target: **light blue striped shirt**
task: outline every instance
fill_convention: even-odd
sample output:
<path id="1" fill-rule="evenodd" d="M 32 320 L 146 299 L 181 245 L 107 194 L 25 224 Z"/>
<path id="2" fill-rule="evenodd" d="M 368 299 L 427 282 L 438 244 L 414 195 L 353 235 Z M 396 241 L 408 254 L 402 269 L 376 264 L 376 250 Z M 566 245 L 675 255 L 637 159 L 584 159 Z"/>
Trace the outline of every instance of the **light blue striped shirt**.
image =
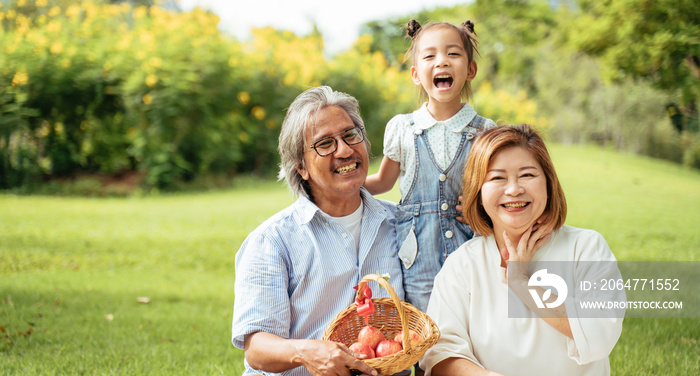
<path id="1" fill-rule="evenodd" d="M 235 272 L 236 276 L 233 318 L 232 341 L 237 348 L 244 348 L 244 335 L 262 331 L 285 338 L 302 339 L 320 339 L 325 329 L 337 314 L 354 302 L 356 286 L 364 275 L 373 273 L 390 274 L 390 283 L 400 298 L 404 299 L 394 219 L 394 203 L 375 199 L 362 187 L 361 192 L 365 207 L 362 221 L 359 254 L 350 232 L 306 198 L 300 197 L 295 203 L 269 218 L 247 237 L 236 256 Z M 389 293 L 370 282 L 374 298 L 387 297 Z M 280 375 L 311 375 L 304 367 L 297 367 Z M 243 374 L 262 372 L 250 368 L 247 363 Z"/>

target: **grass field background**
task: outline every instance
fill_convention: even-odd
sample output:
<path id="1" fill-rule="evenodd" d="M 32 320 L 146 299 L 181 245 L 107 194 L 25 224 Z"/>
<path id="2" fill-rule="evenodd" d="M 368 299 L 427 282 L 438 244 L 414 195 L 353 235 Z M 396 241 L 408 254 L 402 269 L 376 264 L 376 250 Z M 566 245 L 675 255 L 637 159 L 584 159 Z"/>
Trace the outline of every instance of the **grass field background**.
<path id="1" fill-rule="evenodd" d="M 280 182 L 240 179 L 233 190 L 219 192 L 112 199 L 71 198 L 0 195 L 0 375 L 174 375 L 239 375 L 243 368 L 243 353 L 230 343 L 235 253 L 246 235 L 262 221 L 295 200 Z M 552 145 L 551 152 L 569 203 L 568 225 L 595 229 L 603 234 L 619 260 L 667 260 L 700 261 L 700 173 L 660 161 L 593 148 Z M 622 336 L 611 356 L 613 375 L 700 375 L 700 319 L 626 319 Z M 396 189 L 381 198 L 399 200 Z"/>

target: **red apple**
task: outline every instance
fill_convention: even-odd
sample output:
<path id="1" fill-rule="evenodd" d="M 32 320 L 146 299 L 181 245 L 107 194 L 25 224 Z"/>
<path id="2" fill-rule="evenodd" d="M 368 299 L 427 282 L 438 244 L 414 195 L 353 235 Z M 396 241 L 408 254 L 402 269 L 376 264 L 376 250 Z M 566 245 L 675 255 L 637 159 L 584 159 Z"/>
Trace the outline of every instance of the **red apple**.
<path id="1" fill-rule="evenodd" d="M 384 340 L 379 343 L 375 352 L 377 357 L 381 357 L 390 355 L 398 352 L 403 349 L 401 343 L 393 340 Z"/>
<path id="2" fill-rule="evenodd" d="M 374 350 L 367 345 L 359 342 L 357 342 L 352 344 L 349 348 L 353 351 L 360 355 L 360 359 L 371 359 L 375 357 L 375 353 Z"/>
<path id="3" fill-rule="evenodd" d="M 374 350 L 380 342 L 386 339 L 383 333 L 377 328 L 370 325 L 371 326 L 365 326 L 360 332 L 358 336 L 358 342 L 362 343 Z"/>
<path id="4" fill-rule="evenodd" d="M 414 331 L 409 329 L 409 339 L 412 346 L 414 346 L 421 342 L 421 337 Z M 395 336 L 394 340 L 402 344 L 403 344 L 403 331 L 401 331 Z"/>

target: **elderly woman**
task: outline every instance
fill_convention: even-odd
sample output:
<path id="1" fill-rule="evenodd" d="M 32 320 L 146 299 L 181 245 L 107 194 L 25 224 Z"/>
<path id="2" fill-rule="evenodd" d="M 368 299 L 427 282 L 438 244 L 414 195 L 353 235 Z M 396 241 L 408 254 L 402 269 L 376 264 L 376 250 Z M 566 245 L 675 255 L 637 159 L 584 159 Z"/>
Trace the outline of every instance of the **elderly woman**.
<path id="1" fill-rule="evenodd" d="M 468 241 L 449 257 L 437 276 L 427 311 L 440 327 L 441 335 L 439 342 L 426 353 L 420 363 L 429 375 L 610 375 L 608 356 L 621 335 L 623 315 L 584 317 L 570 298 L 556 308 L 549 309 L 551 300 L 559 301 L 558 293 L 565 299 L 565 291 L 557 289 L 557 293 L 528 285 L 532 266 L 543 261 L 567 262 L 574 267 L 576 276 L 595 278 L 619 272 L 613 255 L 603 237 L 598 232 L 563 225 L 566 215 L 566 201 L 551 160 L 543 141 L 537 133 L 527 125 L 492 128 L 484 132 L 474 144 L 467 162 L 463 190 L 463 217 L 480 236 Z M 612 268 L 584 268 L 585 261 L 607 262 Z M 513 306 L 523 306 L 523 311 L 513 314 Z M 539 304 L 531 289 L 543 297 Z"/>

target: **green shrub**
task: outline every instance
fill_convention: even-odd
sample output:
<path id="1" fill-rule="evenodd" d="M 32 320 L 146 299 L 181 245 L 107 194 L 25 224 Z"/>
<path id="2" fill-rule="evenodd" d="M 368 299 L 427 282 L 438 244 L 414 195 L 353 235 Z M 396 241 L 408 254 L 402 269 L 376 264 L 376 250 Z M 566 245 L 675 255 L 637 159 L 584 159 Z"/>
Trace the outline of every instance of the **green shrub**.
<path id="1" fill-rule="evenodd" d="M 171 11 L 156 7 L 105 4 L 99 1 L 86 1 L 76 4 L 44 1 L 31 4 L 20 2 L 1 10 L 0 46 L 0 126 L 0 188 L 18 187 L 58 177 L 69 177 L 87 173 L 116 174 L 126 171 L 143 171 L 144 188 L 169 189 L 208 175 L 233 175 L 244 171 L 262 175 L 276 173 L 278 160 L 276 149 L 279 132 L 287 106 L 300 92 L 311 86 L 329 84 L 360 99 L 376 153 L 380 152 L 384 126 L 397 109 L 408 109 L 410 81 L 381 57 L 359 46 L 331 61 L 324 55 L 322 37 L 315 34 L 300 37 L 292 33 L 268 28 L 254 30 L 252 41 L 242 43 L 223 34 L 217 29 L 218 17 L 198 9 L 188 12 Z"/>

